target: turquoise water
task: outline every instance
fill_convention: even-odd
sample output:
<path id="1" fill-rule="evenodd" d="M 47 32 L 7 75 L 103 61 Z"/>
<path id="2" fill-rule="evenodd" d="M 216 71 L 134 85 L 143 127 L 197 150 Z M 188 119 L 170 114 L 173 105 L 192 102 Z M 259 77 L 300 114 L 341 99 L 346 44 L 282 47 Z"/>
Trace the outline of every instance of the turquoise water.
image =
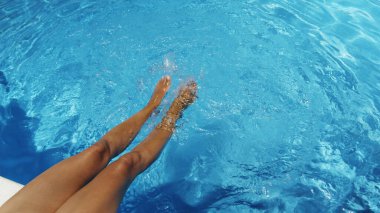
<path id="1" fill-rule="evenodd" d="M 199 85 L 199 97 L 196 103 L 187 110 L 175 134 L 156 163 L 136 180 L 127 193 L 120 207 L 121 212 L 380 212 L 380 2 L 376 0 L 350 1 L 209 0 L 83 1 L 76 0 L 60 1 L 5 0 L 0 2 L 0 158 L 0 175 L 25 184 L 53 164 L 88 147 L 113 126 L 139 110 L 147 101 L 155 83 L 162 75 L 171 74 L 174 86 L 162 105 L 162 110 L 166 109 L 175 95 L 176 88 L 187 79 L 195 79 Z M 133 144 L 140 142 L 159 120 L 160 115 L 154 115 Z"/>

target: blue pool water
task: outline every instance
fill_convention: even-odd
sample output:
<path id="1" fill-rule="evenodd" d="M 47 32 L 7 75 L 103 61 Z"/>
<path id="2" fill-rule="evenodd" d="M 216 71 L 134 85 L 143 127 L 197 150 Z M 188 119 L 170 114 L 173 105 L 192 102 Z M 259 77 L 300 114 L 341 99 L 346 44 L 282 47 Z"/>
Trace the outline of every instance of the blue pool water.
<path id="1" fill-rule="evenodd" d="M 140 109 L 147 101 L 155 83 L 163 75 L 172 74 L 173 88 L 161 107 L 165 110 L 175 95 L 175 90 L 182 82 L 192 78 L 199 83 L 199 97 L 196 103 L 188 109 L 180 123 L 178 129 L 159 159 L 150 169 L 138 177 L 127 193 L 120 207 L 120 212 L 373 212 L 380 212 L 380 1 L 376 0 L 350 1 L 286 0 L 187 0 L 104 1 L 82 0 L 2 0 L 0 6 L 0 175 L 25 184 L 53 164 L 88 147 L 110 128 Z M 154 115 L 133 144 L 140 142 L 159 120 L 159 115 Z"/>

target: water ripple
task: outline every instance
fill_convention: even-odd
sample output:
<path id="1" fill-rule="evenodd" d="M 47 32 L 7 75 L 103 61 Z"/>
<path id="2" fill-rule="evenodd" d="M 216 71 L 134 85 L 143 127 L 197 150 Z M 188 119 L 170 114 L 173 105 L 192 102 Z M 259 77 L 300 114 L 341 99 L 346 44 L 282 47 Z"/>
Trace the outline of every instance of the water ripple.
<path id="1" fill-rule="evenodd" d="M 354 1 L 286 1 L 246 0 L 240 2 L 208 0 L 127 1 L 117 0 L 111 1 L 75 0 L 65 1 L 47 0 L 43 1 L 8 0 L 0 2 L 0 69 L 1 125 L 7 126 L 14 121 L 4 111 L 15 103 L 26 114 L 22 117 L 39 120 L 30 130 L 16 126 L 22 132 L 27 132 L 33 146 L 15 149 L 16 155 L 25 152 L 43 156 L 45 166 L 52 164 L 45 155 L 53 151 L 61 158 L 72 155 L 89 146 L 111 127 L 131 115 L 144 105 L 156 80 L 164 74 L 172 74 L 174 89 L 188 78 L 195 78 L 200 85 L 199 98 L 184 116 L 183 122 L 160 159 L 151 169 L 138 178 L 128 193 L 121 207 L 121 212 L 137 212 L 149 210 L 154 212 L 201 211 L 243 212 L 252 211 L 305 212 L 378 211 L 379 184 L 380 122 L 380 24 L 380 4 L 377 0 Z M 32 177 L 2 172 L 11 164 L 0 164 L 0 173 L 24 182 Z M 156 115 L 136 140 L 141 141 L 160 117 Z M 19 164 L 12 154 L 3 152 L 1 157 Z M 164 110 L 176 94 L 174 90 L 164 101 Z M 39 168 L 30 173 L 35 174 L 46 168 Z"/>

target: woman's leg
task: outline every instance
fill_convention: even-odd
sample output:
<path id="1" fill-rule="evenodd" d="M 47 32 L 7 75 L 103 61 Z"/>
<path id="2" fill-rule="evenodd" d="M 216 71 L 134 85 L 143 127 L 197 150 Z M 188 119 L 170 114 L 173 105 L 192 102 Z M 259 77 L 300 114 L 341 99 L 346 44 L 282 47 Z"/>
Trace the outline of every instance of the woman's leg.
<path id="1" fill-rule="evenodd" d="M 112 129 L 95 144 L 82 152 L 57 164 L 40 175 L 32 181 L 1 207 L 1 212 L 54 212 L 71 196 L 87 183 L 103 169 L 113 157 L 117 155 L 125 149 L 132 141 L 144 123 L 149 117 L 154 110 L 160 103 L 167 91 L 170 85 L 170 79 L 167 75 L 159 81 L 151 98 L 147 106 L 127 120 Z"/>
<path id="2" fill-rule="evenodd" d="M 190 82 L 187 86 L 183 87 L 178 96 L 172 104 L 166 115 L 158 126 L 150 133 L 148 137 L 130 152 L 124 155 L 119 159 L 108 166 L 101 172 L 89 183 L 69 199 L 57 212 L 66 212 L 70 213 L 75 212 L 116 212 L 116 211 L 127 188 L 138 174 L 145 170 L 148 166 L 154 162 L 171 136 L 178 118 L 180 118 L 182 112 L 187 106 L 193 102 L 196 96 L 196 86 L 195 82 Z"/>

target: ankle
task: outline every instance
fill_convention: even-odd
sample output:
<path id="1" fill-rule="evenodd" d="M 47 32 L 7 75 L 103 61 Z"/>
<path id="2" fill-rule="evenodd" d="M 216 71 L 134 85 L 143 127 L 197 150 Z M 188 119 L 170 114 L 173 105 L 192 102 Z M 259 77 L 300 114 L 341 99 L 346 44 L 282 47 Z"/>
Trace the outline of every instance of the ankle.
<path id="1" fill-rule="evenodd" d="M 179 118 L 178 115 L 167 112 L 167 114 L 163 117 L 161 121 L 157 126 L 158 129 L 167 130 L 165 131 L 173 132 L 175 128 L 176 122 L 178 119 Z"/>
<path id="2" fill-rule="evenodd" d="M 149 102 L 147 105 L 146 103 L 146 105 L 143 109 L 143 111 L 147 113 L 148 114 L 150 114 L 158 107 L 153 104 Z"/>

